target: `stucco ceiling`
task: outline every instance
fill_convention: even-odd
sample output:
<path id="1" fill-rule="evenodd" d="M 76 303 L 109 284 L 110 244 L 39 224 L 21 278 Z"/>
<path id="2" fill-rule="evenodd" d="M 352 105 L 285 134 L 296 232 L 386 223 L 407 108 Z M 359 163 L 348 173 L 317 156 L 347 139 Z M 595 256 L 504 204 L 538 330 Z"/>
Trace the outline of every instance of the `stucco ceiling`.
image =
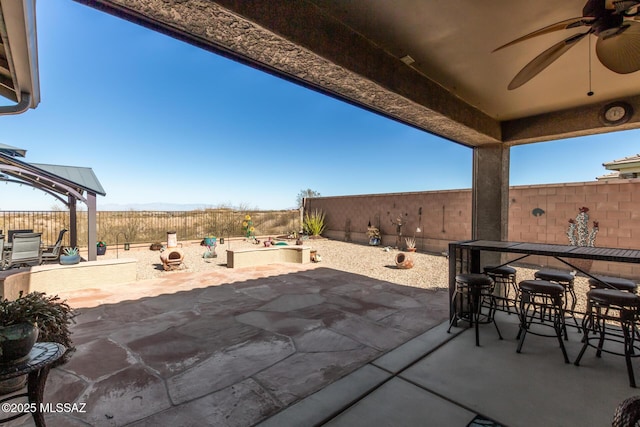
<path id="1" fill-rule="evenodd" d="M 585 0 L 545 0 L 527 1 L 479 0 L 357 0 L 218 0 L 78 0 L 78 1 L 157 30 L 395 119 L 469 146 L 499 143 L 513 145 L 640 127 L 640 72 L 617 74 L 604 67 L 595 55 L 595 35 L 587 36 L 529 82 L 514 90 L 507 90 L 508 83 L 529 61 L 554 44 L 587 28 L 566 29 L 539 36 L 495 52 L 497 47 L 535 30 L 566 19 L 582 16 Z M 614 101 L 625 101 L 634 111 L 628 121 L 617 126 L 606 125 L 601 118 L 602 107 Z M 415 61 L 408 66 L 402 59 L 408 55 Z"/>

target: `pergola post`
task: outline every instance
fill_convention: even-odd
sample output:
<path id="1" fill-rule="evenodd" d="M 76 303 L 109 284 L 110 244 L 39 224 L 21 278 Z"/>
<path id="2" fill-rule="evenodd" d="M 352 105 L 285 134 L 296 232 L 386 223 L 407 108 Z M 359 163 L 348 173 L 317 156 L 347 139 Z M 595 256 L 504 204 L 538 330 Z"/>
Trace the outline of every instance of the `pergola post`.
<path id="1" fill-rule="evenodd" d="M 472 238 L 487 240 L 507 240 L 508 232 L 509 186 L 509 158 L 510 148 L 501 144 L 474 147 L 473 157 L 472 218 Z"/>
<path id="2" fill-rule="evenodd" d="M 97 228 L 97 222 L 96 195 L 95 193 L 87 192 L 87 198 L 86 202 L 88 209 L 88 214 L 87 218 L 88 226 L 88 261 L 95 261 L 97 258 L 97 248 L 96 244 Z"/>
<path id="3" fill-rule="evenodd" d="M 77 247 L 77 205 L 76 207 L 77 200 L 73 195 L 69 195 L 67 205 L 69 209 L 69 231 L 70 247 Z"/>

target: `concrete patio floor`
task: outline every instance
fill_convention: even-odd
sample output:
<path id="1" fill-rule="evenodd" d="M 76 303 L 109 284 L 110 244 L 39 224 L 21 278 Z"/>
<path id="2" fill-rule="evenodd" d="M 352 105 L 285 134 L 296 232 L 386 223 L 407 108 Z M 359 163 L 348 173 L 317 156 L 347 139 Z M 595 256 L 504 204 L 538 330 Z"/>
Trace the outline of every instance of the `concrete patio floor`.
<path id="1" fill-rule="evenodd" d="M 157 296 L 131 299 L 85 309 L 73 331 L 78 350 L 69 363 L 52 371 L 45 396 L 48 402 L 86 402 L 86 414 L 48 414 L 48 426 L 298 426 L 534 426 L 610 426 L 616 405 L 640 391 L 629 387 L 623 357 L 604 354 L 600 360 L 590 348 L 579 366 L 564 363 L 555 339 L 528 335 L 521 355 L 516 353 L 517 316 L 498 313 L 498 323 L 505 339 L 499 341 L 493 325 L 482 325 L 480 333 L 481 347 L 474 346 L 473 331 L 456 327 L 447 334 L 447 291 L 411 288 L 326 268 L 290 270 L 290 266 L 270 266 L 263 269 L 239 271 L 242 280 L 230 283 L 221 275 L 168 275 L 166 279 L 141 282 L 119 292 L 96 291 L 75 296 L 75 301 L 96 302 L 112 301 L 146 292 Z M 570 327 L 567 349 L 572 362 L 579 352 L 581 335 Z M 478 417 L 494 420 L 495 424 L 469 424 Z M 190 286 L 195 289 L 172 293 L 168 290 Z M 34 425 L 28 418 L 16 425 Z"/>
<path id="2" fill-rule="evenodd" d="M 86 413 L 46 414 L 48 426 L 250 426 L 259 422 L 349 374 L 396 347 L 437 325 L 448 316 L 447 291 L 408 287 L 323 267 L 282 264 L 257 268 L 207 273 L 169 273 L 164 278 L 136 282 L 110 289 L 92 289 L 60 295 L 74 307 L 85 307 L 72 329 L 77 350 L 68 363 L 51 371 L 46 389 L 45 402 L 86 402 Z M 17 425 L 33 425 L 31 418 L 23 418 Z"/>

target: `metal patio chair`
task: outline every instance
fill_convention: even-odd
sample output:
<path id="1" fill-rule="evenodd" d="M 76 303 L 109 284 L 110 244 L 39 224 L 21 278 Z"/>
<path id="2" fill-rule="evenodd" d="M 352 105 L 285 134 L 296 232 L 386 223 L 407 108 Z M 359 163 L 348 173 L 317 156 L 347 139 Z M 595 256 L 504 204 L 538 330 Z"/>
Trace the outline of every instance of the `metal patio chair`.
<path id="1" fill-rule="evenodd" d="M 24 266 L 39 265 L 41 262 L 41 256 L 42 252 L 41 247 L 41 233 L 21 233 L 13 235 L 13 241 L 11 249 L 7 254 L 3 262 L 3 269 L 5 269 L 17 266 Z"/>
<path id="2" fill-rule="evenodd" d="M 59 234 L 58 238 L 55 244 L 50 246 L 43 250 L 41 257 L 42 263 L 47 262 L 54 262 L 58 260 L 60 256 L 64 234 L 69 230 L 66 229 L 62 229 Z"/>

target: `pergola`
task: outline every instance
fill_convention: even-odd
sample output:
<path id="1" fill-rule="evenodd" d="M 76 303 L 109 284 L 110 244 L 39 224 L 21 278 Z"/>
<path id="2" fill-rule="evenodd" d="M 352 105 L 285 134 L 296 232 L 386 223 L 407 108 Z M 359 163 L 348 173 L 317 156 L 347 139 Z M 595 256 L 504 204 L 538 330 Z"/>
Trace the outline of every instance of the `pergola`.
<path id="1" fill-rule="evenodd" d="M 402 0 L 390 1 L 292 0 L 75 0 L 289 80 L 471 148 L 473 152 L 472 238 L 503 241 L 507 236 L 510 146 L 629 129 L 640 129 L 640 72 L 617 73 L 604 66 L 595 48 L 602 38 L 614 44 L 638 30 L 638 1 L 623 2 L 625 17 L 614 11 L 612 0 L 539 0 L 533 1 L 473 0 L 449 1 Z M 509 91 L 509 82 L 539 53 L 549 66 L 520 87 Z M 640 58 L 640 38 L 637 34 L 624 48 L 615 48 L 616 61 L 638 65 Z M 553 28 L 494 53 L 494 49 L 524 35 L 570 18 L 577 18 Z M 604 18 L 591 18 L 595 9 L 624 23 L 615 34 L 603 30 Z"/>
<path id="2" fill-rule="evenodd" d="M 70 217 L 69 232 L 71 246 L 77 246 L 77 202 L 86 203 L 88 210 L 88 260 L 96 260 L 97 255 L 96 238 L 97 227 L 96 214 L 96 195 L 107 195 L 91 168 L 70 166 L 28 163 L 16 158 L 25 156 L 27 150 L 0 144 L 0 181 L 25 185 L 38 189 L 52 196 L 68 207 Z"/>

